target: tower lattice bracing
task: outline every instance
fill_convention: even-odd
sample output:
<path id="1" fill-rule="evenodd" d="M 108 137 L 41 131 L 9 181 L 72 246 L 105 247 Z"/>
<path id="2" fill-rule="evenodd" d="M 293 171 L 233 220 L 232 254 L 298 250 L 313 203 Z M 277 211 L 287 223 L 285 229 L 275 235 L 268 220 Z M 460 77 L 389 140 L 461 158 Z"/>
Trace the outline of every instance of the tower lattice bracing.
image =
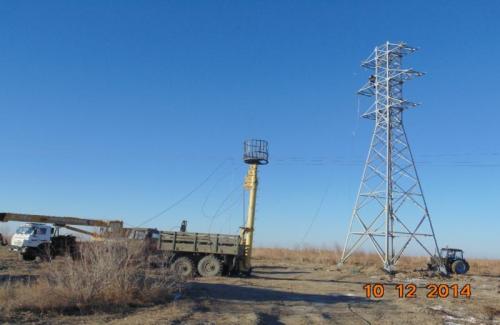
<path id="1" fill-rule="evenodd" d="M 375 48 L 370 57 L 362 63 L 363 67 L 374 70 L 368 81 L 357 94 L 374 97 L 374 102 L 363 116 L 376 122 L 358 194 L 352 216 L 346 241 L 340 263 L 344 263 L 354 251 L 371 242 L 383 262 L 385 270 L 391 271 L 410 244 L 415 243 L 430 255 L 439 254 L 439 250 L 431 220 L 403 124 L 403 111 L 418 105 L 403 99 L 403 85 L 405 81 L 424 74 L 411 69 L 402 68 L 402 60 L 405 55 L 413 53 L 416 49 L 404 43 L 395 44 L 387 42 Z"/>

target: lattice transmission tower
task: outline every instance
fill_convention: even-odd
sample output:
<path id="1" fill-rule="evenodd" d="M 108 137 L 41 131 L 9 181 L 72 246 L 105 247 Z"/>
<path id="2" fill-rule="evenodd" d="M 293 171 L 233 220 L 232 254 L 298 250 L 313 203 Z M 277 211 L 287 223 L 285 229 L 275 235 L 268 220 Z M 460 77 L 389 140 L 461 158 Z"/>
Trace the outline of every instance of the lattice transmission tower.
<path id="1" fill-rule="evenodd" d="M 362 66 L 374 71 L 367 83 L 359 90 L 357 94 L 374 97 L 374 102 L 363 116 L 376 122 L 356 202 L 352 215 L 348 233 L 340 263 L 344 263 L 355 250 L 363 246 L 367 240 L 371 241 L 377 253 L 383 261 L 384 269 L 391 272 L 411 241 L 417 242 L 429 255 L 439 254 L 437 241 L 403 124 L 403 111 L 418 105 L 403 99 L 403 85 L 405 81 L 424 75 L 412 69 L 403 69 L 402 60 L 405 55 L 413 53 L 416 49 L 404 43 L 386 43 L 376 47 L 368 59 L 362 62 Z"/>

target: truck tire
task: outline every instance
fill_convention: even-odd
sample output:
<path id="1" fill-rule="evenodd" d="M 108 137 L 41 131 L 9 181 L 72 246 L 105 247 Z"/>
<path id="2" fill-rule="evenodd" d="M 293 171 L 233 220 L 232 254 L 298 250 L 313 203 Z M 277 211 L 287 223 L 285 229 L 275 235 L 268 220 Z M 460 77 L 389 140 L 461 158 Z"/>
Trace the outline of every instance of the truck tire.
<path id="1" fill-rule="evenodd" d="M 50 244 L 43 244 L 38 247 L 38 249 L 37 256 L 41 258 L 39 259 L 44 262 L 50 262 L 52 259 L 52 248 Z"/>
<path id="2" fill-rule="evenodd" d="M 208 255 L 204 257 L 203 257 L 198 263 L 197 269 L 199 274 L 204 277 L 219 276 L 221 275 L 223 269 L 221 260 L 216 257 L 213 255 Z"/>
<path id="3" fill-rule="evenodd" d="M 27 249 L 22 255 L 22 259 L 25 261 L 34 261 L 36 258 L 36 253 L 32 250 L 34 249 Z"/>
<path id="4" fill-rule="evenodd" d="M 184 278 L 190 278 L 194 276 L 194 272 L 195 270 L 194 265 L 192 261 L 189 257 L 181 257 L 177 259 L 176 259 L 173 264 L 172 263 L 171 269 L 174 273 Z"/>
<path id="5" fill-rule="evenodd" d="M 239 271 L 239 275 L 243 277 L 251 277 L 251 276 L 253 269 L 254 268 L 248 268 L 250 269 L 241 270 Z"/>
<path id="6" fill-rule="evenodd" d="M 463 260 L 457 260 L 453 262 L 451 266 L 452 272 L 456 274 L 464 274 L 467 272 L 468 268 L 466 264 Z"/>

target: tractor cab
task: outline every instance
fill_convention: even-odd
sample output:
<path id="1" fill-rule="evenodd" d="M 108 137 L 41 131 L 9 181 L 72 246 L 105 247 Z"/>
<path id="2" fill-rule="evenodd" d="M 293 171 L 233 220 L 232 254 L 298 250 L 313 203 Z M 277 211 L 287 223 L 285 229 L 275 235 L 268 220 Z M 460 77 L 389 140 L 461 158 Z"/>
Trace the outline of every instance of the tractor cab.
<path id="1" fill-rule="evenodd" d="M 463 250 L 454 248 L 449 248 L 447 247 L 440 250 L 440 256 L 435 256 L 431 257 L 429 264 L 428 262 L 429 269 L 434 270 L 438 269 L 440 266 L 444 266 L 447 274 L 464 274 L 468 272 L 470 267 L 469 263 L 465 259 L 463 255 Z"/>
<path id="2" fill-rule="evenodd" d="M 463 250 L 459 249 L 447 248 L 442 248 L 441 251 L 441 257 L 449 260 L 453 260 L 453 261 L 458 259 L 463 260 Z"/>

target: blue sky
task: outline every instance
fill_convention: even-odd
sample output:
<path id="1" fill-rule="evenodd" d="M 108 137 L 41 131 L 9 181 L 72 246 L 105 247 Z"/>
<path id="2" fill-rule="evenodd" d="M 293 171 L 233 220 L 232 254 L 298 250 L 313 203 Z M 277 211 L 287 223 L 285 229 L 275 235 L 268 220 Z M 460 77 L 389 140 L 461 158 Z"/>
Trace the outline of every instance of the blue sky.
<path id="1" fill-rule="evenodd" d="M 407 59 L 405 64 L 428 74 L 406 84 L 405 97 L 423 105 L 405 114 L 405 124 L 440 245 L 460 246 L 471 256 L 498 258 L 500 215 L 498 207 L 500 171 L 500 148 L 498 135 L 500 66 L 498 62 L 500 20 L 500 4 L 495 1 L 429 1 L 425 2 L 369 1 L 50 1 L 0 2 L 0 116 L 3 131 L 0 140 L 0 210 L 9 211 L 122 219 L 134 226 L 159 213 L 198 186 L 209 174 L 214 173 L 197 191 L 148 225 L 170 230 L 188 218 L 190 230 L 235 233 L 243 220 L 242 183 L 246 168 L 241 160 L 243 139 L 252 137 L 270 140 L 270 164 L 262 168 L 257 214 L 256 237 L 257 245 L 288 246 L 302 245 L 331 246 L 344 241 L 374 122 L 357 118 L 371 102 L 357 99 L 355 94 L 370 73 L 359 66 L 376 45 L 387 41 L 405 41 L 421 49 Z"/>

